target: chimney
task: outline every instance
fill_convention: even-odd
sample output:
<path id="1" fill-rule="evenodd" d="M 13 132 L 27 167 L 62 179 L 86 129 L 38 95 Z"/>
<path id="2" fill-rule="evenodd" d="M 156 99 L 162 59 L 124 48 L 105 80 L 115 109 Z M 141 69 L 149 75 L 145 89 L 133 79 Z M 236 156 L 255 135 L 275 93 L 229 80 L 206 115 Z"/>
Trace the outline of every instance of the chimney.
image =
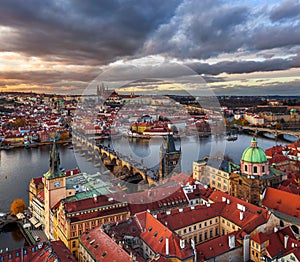
<path id="1" fill-rule="evenodd" d="M 166 212 L 166 215 L 170 215 L 171 213 L 170 209 L 169 211 L 168 209 Z"/>
<path id="2" fill-rule="evenodd" d="M 97 201 L 97 195 L 95 194 L 93 194 L 93 199 L 96 204 Z"/>
<path id="3" fill-rule="evenodd" d="M 227 204 L 230 204 L 230 199 L 227 199 L 226 203 L 227 201 Z"/>
<path id="4" fill-rule="evenodd" d="M 180 248 L 183 249 L 185 248 L 185 240 L 184 239 L 180 239 Z"/>
<path id="5" fill-rule="evenodd" d="M 228 237 L 229 245 L 230 250 L 231 249 L 235 247 L 235 236 L 233 235 L 229 235 Z"/>
<path id="6" fill-rule="evenodd" d="M 226 197 L 222 197 L 222 202 L 226 202 L 227 198 L 226 200 Z"/>
<path id="7" fill-rule="evenodd" d="M 289 237 L 290 236 L 286 235 L 284 237 L 284 249 L 287 249 L 287 245 Z"/>
<path id="8" fill-rule="evenodd" d="M 170 239 L 166 238 L 166 256 L 169 256 L 169 240 Z"/>
<path id="9" fill-rule="evenodd" d="M 240 211 L 240 220 L 243 220 L 243 213 L 244 212 Z"/>
<path id="10" fill-rule="evenodd" d="M 183 209 L 181 208 L 180 207 L 179 212 L 183 212 Z"/>

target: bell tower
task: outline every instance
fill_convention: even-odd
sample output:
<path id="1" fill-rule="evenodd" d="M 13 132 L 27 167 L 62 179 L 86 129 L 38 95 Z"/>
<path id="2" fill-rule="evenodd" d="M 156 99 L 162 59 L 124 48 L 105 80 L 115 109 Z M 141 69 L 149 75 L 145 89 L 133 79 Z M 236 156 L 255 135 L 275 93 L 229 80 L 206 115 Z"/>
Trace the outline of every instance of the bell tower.
<path id="1" fill-rule="evenodd" d="M 65 175 L 60 169 L 60 158 L 59 153 L 57 150 L 56 141 L 54 140 L 52 147 L 50 151 L 50 158 L 49 169 L 47 173 L 45 173 L 43 178 L 44 182 L 44 201 L 45 207 L 44 205 L 45 211 L 45 233 L 49 239 L 53 239 L 52 228 L 52 222 L 51 209 L 62 199 L 66 197 L 66 182 Z"/>
<path id="2" fill-rule="evenodd" d="M 175 146 L 174 138 L 172 134 L 168 134 L 166 141 L 162 145 L 160 149 L 160 156 L 159 175 L 159 179 L 161 180 L 172 173 L 180 173 L 181 171 L 181 160 L 180 162 L 181 155 L 181 149 L 177 150 Z"/>

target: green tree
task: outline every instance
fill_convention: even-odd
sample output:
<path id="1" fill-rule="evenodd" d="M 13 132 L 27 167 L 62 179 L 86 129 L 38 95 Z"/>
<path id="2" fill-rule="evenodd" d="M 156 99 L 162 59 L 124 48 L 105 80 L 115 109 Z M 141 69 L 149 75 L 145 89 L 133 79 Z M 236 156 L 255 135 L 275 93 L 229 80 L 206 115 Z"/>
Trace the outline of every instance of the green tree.
<path id="1" fill-rule="evenodd" d="M 23 200 L 19 198 L 17 199 L 15 199 L 12 203 L 10 207 L 10 211 L 11 215 L 17 215 L 19 213 L 23 213 L 27 208 L 27 207 Z"/>

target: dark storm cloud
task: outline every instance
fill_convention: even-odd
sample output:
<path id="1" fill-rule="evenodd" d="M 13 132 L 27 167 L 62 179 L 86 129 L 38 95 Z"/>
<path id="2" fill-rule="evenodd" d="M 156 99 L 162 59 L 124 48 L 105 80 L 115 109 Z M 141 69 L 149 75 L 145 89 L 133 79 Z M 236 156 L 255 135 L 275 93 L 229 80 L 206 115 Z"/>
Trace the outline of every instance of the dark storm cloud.
<path id="1" fill-rule="evenodd" d="M 47 71 L 35 71 L 13 72 L 15 71 L 3 72 L 1 74 L 1 78 L 6 80 L 13 81 L 19 81 L 28 83 L 33 84 L 38 84 L 42 83 L 48 85 L 52 85 L 58 82 L 79 81 L 87 84 L 95 78 L 99 74 L 99 70 L 94 70 L 78 72 L 66 72 L 51 70 Z"/>
<path id="2" fill-rule="evenodd" d="M 145 49 L 147 54 L 151 54 L 160 53 L 181 58 L 208 59 L 206 58 L 216 57 L 221 54 L 226 54 L 242 52 L 250 54 L 260 51 L 269 50 L 275 48 L 282 48 L 285 53 L 288 53 L 290 48 L 300 45 L 300 21 L 294 19 L 288 23 L 278 23 L 275 19 L 281 19 L 291 17 L 297 14 L 300 18 L 300 4 L 296 1 L 285 1 L 278 5 L 263 6 L 253 7 L 235 4 L 229 4 L 223 1 L 207 1 L 209 0 L 200 1 L 192 0 L 183 2 L 177 9 L 173 17 L 168 23 L 162 24 L 145 44 Z M 295 12 L 289 9 L 295 9 Z"/>
<path id="3" fill-rule="evenodd" d="M 294 18 L 297 17 L 299 17 L 300 13 L 300 4 L 298 0 L 285 0 L 280 3 L 272 8 L 270 14 L 270 18 L 272 22 L 276 21 Z"/>
<path id="4" fill-rule="evenodd" d="M 0 51 L 9 51 L 22 52 L 28 55 L 47 57 L 47 59 L 62 61 L 69 63 L 92 64 L 104 64 L 110 61 L 116 60 L 117 57 L 133 55 L 141 48 L 147 35 L 155 29 L 160 23 L 164 22 L 171 17 L 178 1 L 162 1 L 157 0 L 151 1 L 142 1 L 138 0 L 130 1 L 119 1 L 115 0 L 97 1 L 43 1 L 31 0 L 25 1 L 5 0 L 0 2 L 0 25 L 10 27 L 14 31 L 4 36 L 0 47 Z"/>
<path id="5" fill-rule="evenodd" d="M 161 25 L 160 27 L 145 46 L 147 53 L 153 53 L 157 52 L 169 54 L 179 57 L 208 58 L 224 52 L 233 52 L 242 46 L 246 35 L 241 27 L 247 20 L 251 10 L 245 6 L 229 6 L 225 5 L 220 1 L 211 1 L 206 0 L 202 1 L 185 1 L 176 11 L 175 16 L 171 19 L 169 23 Z"/>
<path id="6" fill-rule="evenodd" d="M 298 22 L 296 25 L 284 26 L 286 25 L 278 26 L 270 26 L 266 27 L 258 28 L 250 34 L 251 38 L 248 42 L 249 50 L 255 51 L 256 50 L 263 50 L 275 48 L 280 47 L 285 47 L 287 48 L 298 45 L 300 44 L 300 25 Z"/>
<path id="7" fill-rule="evenodd" d="M 300 83 L 299 81 L 292 81 L 284 83 L 278 82 L 263 84 L 261 84 L 248 86 L 234 85 L 229 88 L 225 85 L 221 85 L 217 87 L 212 88 L 216 95 L 253 95 L 255 96 L 259 94 L 260 95 L 266 96 L 271 95 L 290 95 L 294 96 L 296 95 L 300 95 L 299 85 Z"/>
<path id="8" fill-rule="evenodd" d="M 271 59 L 263 61 L 223 61 L 215 64 L 201 63 L 192 63 L 187 65 L 200 74 L 218 75 L 222 73 L 235 74 L 247 73 L 258 72 L 265 72 L 270 71 L 285 70 L 291 68 L 291 67 L 298 68 L 300 67 L 300 60 L 299 55 L 290 59 Z"/>

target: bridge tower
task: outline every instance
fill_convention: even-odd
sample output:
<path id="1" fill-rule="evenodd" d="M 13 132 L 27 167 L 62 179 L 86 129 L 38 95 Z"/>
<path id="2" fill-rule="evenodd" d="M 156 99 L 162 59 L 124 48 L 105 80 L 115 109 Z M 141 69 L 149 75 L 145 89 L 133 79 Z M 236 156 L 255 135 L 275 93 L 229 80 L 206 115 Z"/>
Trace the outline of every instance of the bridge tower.
<path id="1" fill-rule="evenodd" d="M 160 156 L 159 175 L 159 179 L 160 181 L 165 177 L 173 173 L 180 173 L 181 171 L 181 160 L 180 162 L 181 156 L 181 148 L 178 150 L 176 149 L 173 135 L 172 134 L 168 134 L 165 143 L 163 143 L 160 149 Z"/>

